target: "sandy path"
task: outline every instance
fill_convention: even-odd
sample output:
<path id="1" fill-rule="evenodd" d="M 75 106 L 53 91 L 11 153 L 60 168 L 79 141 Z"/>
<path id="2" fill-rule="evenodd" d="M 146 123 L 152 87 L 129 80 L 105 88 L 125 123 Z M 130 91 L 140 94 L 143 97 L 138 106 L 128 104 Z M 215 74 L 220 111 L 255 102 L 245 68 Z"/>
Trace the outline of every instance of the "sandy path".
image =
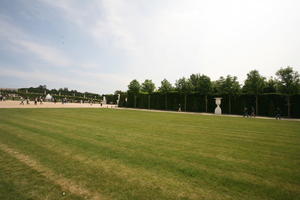
<path id="1" fill-rule="evenodd" d="M 42 104 L 38 103 L 36 106 L 32 100 L 29 104 L 24 103 L 24 105 L 20 105 L 20 101 L 0 101 L 0 108 L 108 108 L 116 107 L 116 105 L 102 105 L 102 107 L 101 106 L 100 104 L 92 104 L 92 105 L 88 103 L 81 104 L 79 103 L 69 103 L 63 104 L 60 102 L 56 103 L 50 102 L 45 102 Z"/>
<path id="2" fill-rule="evenodd" d="M 215 116 L 215 114 L 211 113 L 207 113 L 187 112 L 179 112 L 173 111 L 155 110 L 144 109 L 126 108 L 119 108 L 115 105 L 108 105 L 106 104 L 101 106 L 100 104 L 92 104 L 86 103 L 82 104 L 78 103 L 70 103 L 62 104 L 61 102 L 57 103 L 49 102 L 45 102 L 41 104 L 34 105 L 34 102 L 30 102 L 28 106 L 25 102 L 25 105 L 20 105 L 20 101 L 0 101 L 0 108 L 115 108 L 120 109 L 135 110 L 140 111 L 161 112 L 174 113 L 181 114 L 185 114 L 206 115 L 210 115 Z M 242 118 L 243 116 L 239 115 L 235 115 L 224 114 L 218 116 L 231 117 L 238 117 Z M 257 116 L 254 118 L 265 119 L 274 119 L 276 118 L 268 117 Z M 296 121 L 300 121 L 300 119 L 288 118 L 281 118 L 284 120 Z"/>

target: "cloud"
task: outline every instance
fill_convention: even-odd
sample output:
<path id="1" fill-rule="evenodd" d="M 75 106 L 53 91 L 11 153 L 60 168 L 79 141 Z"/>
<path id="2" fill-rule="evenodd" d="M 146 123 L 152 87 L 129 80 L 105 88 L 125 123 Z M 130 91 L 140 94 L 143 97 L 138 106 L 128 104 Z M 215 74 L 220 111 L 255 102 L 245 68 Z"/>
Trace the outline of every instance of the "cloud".
<path id="1" fill-rule="evenodd" d="M 43 8 L 48 8 L 60 17 L 62 22 L 53 22 L 61 28 L 57 32 L 69 34 L 79 50 L 76 55 L 72 55 L 76 50 L 66 48 L 62 49 L 40 38 L 36 39 L 13 26 L 9 19 L 0 16 L 1 36 L 12 43 L 11 48 L 20 49 L 46 62 L 42 63 L 61 67 L 68 76 L 74 75 L 81 80 L 88 82 L 88 88 L 106 88 L 105 91 L 111 91 L 121 88 L 126 88 L 130 80 L 136 78 L 141 81 L 145 79 L 151 79 L 158 85 L 162 79 L 166 78 L 172 82 L 183 76 L 188 76 L 193 73 L 203 73 L 215 79 L 228 74 L 237 75 L 241 81 L 251 69 L 256 68 L 266 76 L 273 75 L 275 70 L 289 64 L 299 70 L 300 63 L 297 54 L 300 47 L 299 32 L 299 16 L 297 12 L 300 4 L 292 0 L 281 1 L 261 0 L 255 0 L 247 2 L 235 0 L 224 1 L 220 0 L 205 1 L 191 0 L 184 1 L 178 0 L 129 0 L 91 0 L 87 2 L 78 0 L 39 0 Z M 47 20 L 51 22 L 51 15 L 45 14 Z"/>
<path id="2" fill-rule="evenodd" d="M 12 42 L 16 45 L 20 45 L 18 46 L 25 48 L 25 50 L 29 51 L 34 54 L 38 56 L 41 59 L 57 66 L 63 67 L 66 66 L 70 66 L 73 64 L 72 63 L 67 57 L 63 55 L 64 53 L 53 47 L 48 46 L 36 43 L 31 41 L 19 40 L 15 40 Z"/>
<path id="3" fill-rule="evenodd" d="M 54 65 L 63 67 L 64 66 L 71 66 L 72 62 L 65 56 L 63 52 L 56 48 L 51 46 L 39 43 L 36 42 L 31 39 L 30 35 L 25 32 L 21 29 L 9 22 L 9 18 L 8 18 L 4 16 L 0 16 L 0 39 L 4 39 L 5 41 L 10 43 L 9 49 L 25 53 L 31 52 L 30 53 L 35 55 L 40 59 Z"/>
<path id="4" fill-rule="evenodd" d="M 1 76 L 5 76 L 14 77 L 26 80 L 32 80 L 50 83 L 58 83 L 62 85 L 72 85 L 83 86 L 88 87 L 89 85 L 88 83 L 82 80 L 73 80 L 75 79 L 65 77 L 55 73 L 49 73 L 51 72 L 46 73 L 42 71 L 33 71 L 27 72 L 29 71 L 24 71 L 13 69 L 11 68 L 15 68 L 10 66 L 11 67 L 6 67 L 4 70 L 2 67 L 1 72 Z"/>

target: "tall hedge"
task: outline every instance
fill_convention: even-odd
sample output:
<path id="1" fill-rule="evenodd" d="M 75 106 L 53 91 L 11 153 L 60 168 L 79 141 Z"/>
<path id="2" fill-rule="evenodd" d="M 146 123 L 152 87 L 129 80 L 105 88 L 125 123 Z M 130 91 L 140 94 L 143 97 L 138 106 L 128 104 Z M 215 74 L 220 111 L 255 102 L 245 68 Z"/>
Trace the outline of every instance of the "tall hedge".
<path id="1" fill-rule="evenodd" d="M 186 95 L 186 111 L 191 112 L 206 112 L 206 98 L 207 100 L 207 113 L 214 113 L 215 106 L 215 97 L 222 97 L 221 109 L 223 114 L 231 114 L 242 115 L 246 106 L 250 112 L 252 106 L 255 110 L 256 106 L 255 95 L 244 94 L 236 95 L 210 95 L 206 96 L 198 93 L 192 93 Z M 149 109 L 149 95 L 150 97 L 150 109 L 164 110 L 168 110 L 177 111 L 180 103 L 182 112 L 184 110 L 185 98 L 185 94 L 181 94 L 176 92 L 172 92 L 165 94 L 157 92 L 152 94 L 140 94 L 142 93 L 136 95 L 136 108 Z M 265 116 L 274 117 L 276 108 L 280 108 L 282 116 L 287 116 L 287 99 L 285 95 L 279 94 L 263 94 L 258 96 L 258 107 L 259 113 L 255 113 L 260 116 Z M 291 98 L 291 117 L 296 118 L 300 118 L 300 95 L 292 95 Z M 121 95 L 119 106 L 122 107 L 127 107 L 134 108 L 134 94 L 127 93 L 129 94 L 125 95 Z M 231 103 L 231 111 L 229 108 L 229 100 Z"/>

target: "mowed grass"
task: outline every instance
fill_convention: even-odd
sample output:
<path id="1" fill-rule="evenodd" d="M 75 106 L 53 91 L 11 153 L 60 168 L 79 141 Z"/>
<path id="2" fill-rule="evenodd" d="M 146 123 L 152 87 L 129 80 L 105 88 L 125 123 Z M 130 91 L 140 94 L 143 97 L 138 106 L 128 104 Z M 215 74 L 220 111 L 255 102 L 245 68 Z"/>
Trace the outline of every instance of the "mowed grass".
<path id="1" fill-rule="evenodd" d="M 300 122 L 214 116 L 107 109 L 0 109 L 0 199 L 128 199 L 132 200 L 153 199 L 196 199 L 214 200 L 223 199 L 241 199 L 245 200 L 266 199 L 300 199 Z"/>

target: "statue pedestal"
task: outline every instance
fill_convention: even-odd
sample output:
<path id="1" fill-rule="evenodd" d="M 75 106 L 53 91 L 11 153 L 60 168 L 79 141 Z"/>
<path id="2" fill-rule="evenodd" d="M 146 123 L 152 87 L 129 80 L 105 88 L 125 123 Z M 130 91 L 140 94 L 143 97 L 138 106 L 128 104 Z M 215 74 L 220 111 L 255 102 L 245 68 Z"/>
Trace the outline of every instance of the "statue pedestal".
<path id="1" fill-rule="evenodd" d="M 223 98 L 217 97 L 215 98 L 215 102 L 217 106 L 215 109 L 215 114 L 220 115 L 222 114 L 222 111 L 220 107 L 221 103 L 221 99 Z"/>

